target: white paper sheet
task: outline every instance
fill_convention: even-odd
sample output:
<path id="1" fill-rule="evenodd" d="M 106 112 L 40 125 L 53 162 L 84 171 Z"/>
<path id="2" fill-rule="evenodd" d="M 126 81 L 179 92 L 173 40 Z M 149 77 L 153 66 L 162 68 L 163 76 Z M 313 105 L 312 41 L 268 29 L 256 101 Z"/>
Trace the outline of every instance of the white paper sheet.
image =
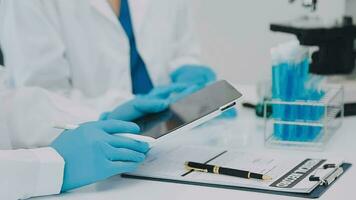
<path id="1" fill-rule="evenodd" d="M 331 163 L 341 164 L 341 160 L 333 160 L 306 158 L 296 158 L 288 157 L 282 158 L 279 156 L 271 157 L 229 150 L 203 147 L 180 146 L 164 152 L 149 154 L 145 163 L 134 173 L 129 175 L 173 180 L 215 184 L 225 186 L 234 186 L 268 190 L 301 193 L 308 193 L 321 183 L 309 181 L 309 177 L 312 175 L 324 177 L 333 172 L 335 168 L 325 169 L 321 169 L 324 164 Z M 210 160 L 207 164 L 215 165 L 254 172 L 264 174 L 272 177 L 274 179 L 267 181 L 252 179 L 247 179 L 223 175 L 200 172 L 192 172 L 187 174 L 184 164 L 187 161 L 205 163 Z"/>

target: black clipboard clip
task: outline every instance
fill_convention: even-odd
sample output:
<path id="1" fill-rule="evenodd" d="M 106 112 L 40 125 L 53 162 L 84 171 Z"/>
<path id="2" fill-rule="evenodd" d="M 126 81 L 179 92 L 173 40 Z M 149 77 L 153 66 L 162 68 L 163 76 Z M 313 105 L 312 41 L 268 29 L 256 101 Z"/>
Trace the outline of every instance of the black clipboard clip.
<path id="1" fill-rule="evenodd" d="M 331 184 L 339 177 L 344 173 L 344 169 L 342 167 L 338 166 L 335 164 L 326 164 L 324 165 L 323 165 L 322 169 L 326 169 L 335 168 L 335 170 L 331 173 L 326 176 L 327 177 L 321 178 L 317 176 L 313 175 L 312 174 L 309 178 L 309 181 L 316 181 L 321 182 L 321 185 L 323 185 L 327 186 Z"/>

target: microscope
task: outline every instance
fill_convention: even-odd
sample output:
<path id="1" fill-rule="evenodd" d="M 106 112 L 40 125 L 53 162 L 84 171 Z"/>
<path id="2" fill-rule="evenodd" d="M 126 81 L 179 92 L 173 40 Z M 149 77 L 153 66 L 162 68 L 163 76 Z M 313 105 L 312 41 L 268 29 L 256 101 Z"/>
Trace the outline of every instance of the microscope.
<path id="1" fill-rule="evenodd" d="M 314 47 L 314 49 L 318 49 L 311 54 L 310 73 L 327 76 L 327 82 L 342 84 L 345 89 L 345 116 L 356 115 L 356 75 L 355 71 L 356 65 L 356 27 L 353 22 L 352 14 L 356 15 L 356 9 L 354 0 L 346 0 L 345 3 L 346 8 L 348 3 L 353 3 L 353 8 L 349 8 L 345 10 L 353 9 L 352 13 L 345 13 L 345 16 L 341 19 L 330 22 L 326 22 L 317 15 L 316 12 L 318 8 L 318 0 L 302 0 L 302 5 L 305 9 L 309 10 L 309 14 L 288 22 L 280 23 L 272 23 L 270 26 L 270 30 L 274 32 L 280 32 L 295 35 L 302 46 Z M 288 0 L 291 4 L 297 2 L 297 0 Z"/>

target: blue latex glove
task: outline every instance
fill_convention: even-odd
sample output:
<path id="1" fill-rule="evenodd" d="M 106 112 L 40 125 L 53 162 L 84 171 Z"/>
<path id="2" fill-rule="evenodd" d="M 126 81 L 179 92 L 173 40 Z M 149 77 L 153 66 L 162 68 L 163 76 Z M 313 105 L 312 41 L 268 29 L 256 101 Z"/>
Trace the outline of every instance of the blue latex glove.
<path id="1" fill-rule="evenodd" d="M 171 74 L 171 79 L 173 83 L 183 83 L 193 85 L 197 85 L 201 87 L 201 88 L 210 83 L 215 81 L 216 79 L 216 75 L 214 71 L 210 68 L 205 66 L 195 65 L 183 65 L 172 73 Z"/>
<path id="2" fill-rule="evenodd" d="M 154 88 L 149 94 L 136 96 L 133 100 L 127 102 L 122 105 L 118 106 L 114 111 L 102 114 L 100 119 L 103 120 L 112 119 L 128 121 L 132 121 L 146 115 L 150 113 L 157 113 L 163 111 L 168 108 L 169 104 L 180 98 L 192 89 L 186 84 L 171 84 L 171 85 Z"/>
<path id="3" fill-rule="evenodd" d="M 145 154 L 150 149 L 147 143 L 137 141 L 117 135 L 114 136 L 110 134 L 125 133 L 137 133 L 141 130 L 135 123 L 111 120 L 94 122 L 82 124 L 78 129 L 64 131 L 51 145 L 63 158 L 65 162 L 64 177 L 63 179 L 62 192 L 66 191 L 96 182 L 118 174 L 130 172 L 134 171 L 145 158 Z"/>

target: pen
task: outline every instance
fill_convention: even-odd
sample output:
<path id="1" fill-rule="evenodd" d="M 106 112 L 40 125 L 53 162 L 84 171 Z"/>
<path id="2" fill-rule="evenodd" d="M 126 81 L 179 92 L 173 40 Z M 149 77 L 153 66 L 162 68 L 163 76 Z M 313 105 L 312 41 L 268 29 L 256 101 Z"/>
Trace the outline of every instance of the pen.
<path id="1" fill-rule="evenodd" d="M 155 138 L 147 136 L 135 134 L 127 133 L 120 133 L 119 135 L 124 137 L 132 139 L 138 141 L 145 142 L 149 144 L 150 148 L 154 146 L 155 143 L 157 143 Z M 54 127 L 53 128 L 64 130 L 73 130 L 80 127 L 78 126 L 80 125 L 72 124 L 56 124 L 52 126 Z"/>
<path id="2" fill-rule="evenodd" d="M 56 124 L 52 127 L 54 128 L 64 130 L 72 130 L 80 127 L 78 126 L 80 125 L 69 124 L 61 125 L 63 124 Z"/>
<path id="3" fill-rule="evenodd" d="M 185 166 L 187 170 L 192 170 L 200 172 L 210 173 L 219 174 L 237 177 L 251 179 L 271 180 L 272 180 L 272 177 L 266 175 L 255 173 L 248 171 L 235 169 L 222 167 L 214 165 L 211 165 L 193 162 L 185 162 Z"/>

